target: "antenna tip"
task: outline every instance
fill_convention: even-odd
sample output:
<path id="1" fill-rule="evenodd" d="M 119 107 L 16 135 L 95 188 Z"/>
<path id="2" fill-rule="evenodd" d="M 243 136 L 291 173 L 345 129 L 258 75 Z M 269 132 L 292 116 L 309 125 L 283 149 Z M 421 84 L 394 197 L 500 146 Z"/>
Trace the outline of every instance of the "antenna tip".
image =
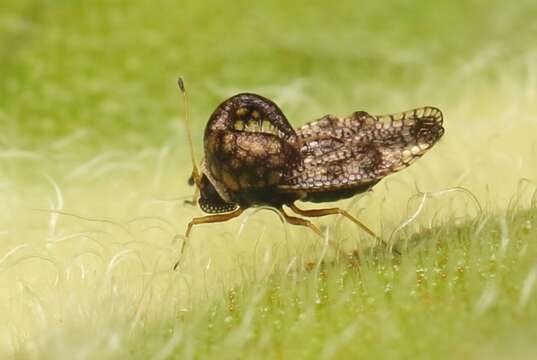
<path id="1" fill-rule="evenodd" d="M 184 83 L 182 77 L 178 77 L 177 79 L 177 83 L 179 87 L 182 92 L 186 92 L 185 91 Z"/>

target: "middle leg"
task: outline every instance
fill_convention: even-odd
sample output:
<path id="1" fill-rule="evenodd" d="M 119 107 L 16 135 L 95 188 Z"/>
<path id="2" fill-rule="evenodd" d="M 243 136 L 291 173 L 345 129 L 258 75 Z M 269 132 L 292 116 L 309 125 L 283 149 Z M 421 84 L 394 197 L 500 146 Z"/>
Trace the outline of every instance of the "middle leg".
<path id="1" fill-rule="evenodd" d="M 345 217 L 357 225 L 374 238 L 385 246 L 387 246 L 387 243 L 364 224 L 344 210 L 339 208 L 331 208 L 319 209 L 307 210 L 298 208 L 294 203 L 289 205 L 288 205 L 294 212 L 300 215 L 307 217 L 320 217 L 330 215 L 341 215 Z"/>
<path id="2" fill-rule="evenodd" d="M 287 223 L 294 225 L 304 226 L 308 227 L 321 237 L 323 237 L 323 236 L 320 230 L 312 223 L 308 220 L 288 215 L 283 209 L 283 207 L 280 207 L 279 210 L 282 215 Z"/>

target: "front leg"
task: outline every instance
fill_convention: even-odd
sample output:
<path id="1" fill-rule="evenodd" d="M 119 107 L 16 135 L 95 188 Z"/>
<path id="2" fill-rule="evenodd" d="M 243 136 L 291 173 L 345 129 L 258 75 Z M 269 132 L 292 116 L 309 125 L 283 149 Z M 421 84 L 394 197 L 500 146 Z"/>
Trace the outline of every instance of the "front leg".
<path id="1" fill-rule="evenodd" d="M 185 234 L 185 238 L 188 238 L 191 232 L 194 225 L 204 224 L 209 223 L 224 222 L 236 217 L 243 213 L 244 209 L 239 207 L 235 210 L 231 212 L 227 213 L 211 215 L 201 217 L 193 218 L 189 223 L 186 230 Z"/>
<path id="2" fill-rule="evenodd" d="M 185 234 L 185 238 L 182 245 L 180 255 L 180 259 L 174 264 L 173 270 L 177 270 L 176 269 L 181 261 L 186 247 L 187 241 L 194 225 L 204 224 L 211 223 L 224 222 L 236 217 L 240 216 L 244 211 L 244 209 L 239 207 L 235 210 L 231 212 L 227 213 L 211 215 L 201 217 L 193 218 L 189 223 L 186 230 Z"/>

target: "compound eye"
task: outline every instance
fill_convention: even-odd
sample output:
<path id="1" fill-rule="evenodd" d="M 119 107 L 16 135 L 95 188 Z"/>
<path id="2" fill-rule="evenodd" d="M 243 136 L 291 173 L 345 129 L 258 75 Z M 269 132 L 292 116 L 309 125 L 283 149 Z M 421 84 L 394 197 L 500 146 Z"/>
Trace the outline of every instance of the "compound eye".
<path id="1" fill-rule="evenodd" d="M 209 180 L 205 174 L 201 180 L 200 196 L 198 202 L 199 206 L 204 212 L 212 214 L 228 212 L 232 211 L 238 208 L 238 204 L 231 202 L 227 202 L 222 199 L 212 184 Z"/>
<path id="2" fill-rule="evenodd" d="M 220 200 L 222 199 L 211 199 L 200 197 L 198 202 L 200 207 L 204 212 L 212 214 L 228 212 L 235 210 L 239 206 L 234 203 L 227 203 Z"/>

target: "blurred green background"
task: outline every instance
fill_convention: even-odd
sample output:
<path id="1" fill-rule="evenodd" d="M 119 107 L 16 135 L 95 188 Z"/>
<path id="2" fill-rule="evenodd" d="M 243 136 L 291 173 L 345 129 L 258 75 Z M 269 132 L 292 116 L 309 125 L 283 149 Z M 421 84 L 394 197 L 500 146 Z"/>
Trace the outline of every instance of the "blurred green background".
<path id="1" fill-rule="evenodd" d="M 295 127 L 328 113 L 344 116 L 360 109 L 376 114 L 396 112 L 431 104 L 444 111 L 446 132 L 442 142 L 414 166 L 380 183 L 371 195 L 338 204 L 351 209 L 386 238 L 413 213 L 417 205 L 413 196 L 421 191 L 437 192 L 411 227 L 415 231 L 476 216 L 477 208 L 472 198 L 462 191 L 438 192 L 462 186 L 473 194 L 488 214 L 507 213 L 519 205 L 534 206 L 533 190 L 537 175 L 537 4 L 533 1 L 332 1 L 209 2 L 199 1 L 113 1 L 19 0 L 0 3 L 0 299 L 0 351 L 24 356 L 66 356 L 88 345 L 87 353 L 102 356 L 124 356 L 135 347 L 127 341 L 143 329 L 170 321 L 194 310 L 198 298 L 208 303 L 224 289 L 244 282 L 244 273 L 266 270 L 261 259 L 272 259 L 274 268 L 306 263 L 321 252 L 314 237 L 300 229 L 287 229 L 269 212 L 253 213 L 235 222 L 195 229 L 190 259 L 181 273 L 170 273 L 186 223 L 201 211 L 183 205 L 180 198 L 193 193 L 185 182 L 191 170 L 179 94 L 175 82 L 178 75 L 184 76 L 190 94 L 196 157 L 202 158 L 202 130 L 213 109 L 224 99 L 241 91 L 255 92 L 275 100 Z M 334 230 L 335 238 L 352 248 L 358 241 L 354 227 L 324 218 L 318 222 Z M 441 339 L 431 335 L 431 345 Z"/>
<path id="2" fill-rule="evenodd" d="M 170 134 L 179 109 L 174 80 L 179 73 L 186 78 L 191 94 L 197 133 L 201 130 L 212 109 L 224 98 L 237 91 L 256 90 L 278 98 L 294 95 L 282 104 L 294 124 L 298 124 L 329 111 L 346 113 L 358 107 L 378 112 L 400 110 L 397 106 L 415 106 L 430 102 L 445 107 L 461 101 L 468 88 L 481 90 L 495 86 L 505 75 L 514 83 L 527 81 L 534 51 L 536 9 L 531 0 L 516 3 L 471 1 L 428 2 L 412 1 L 364 2 L 340 1 L 329 4 L 306 2 L 248 2 L 218 3 L 161 1 L 157 3 L 109 1 L 23 1 L 2 3 L 1 59 L 2 77 L 1 87 L 2 117 L 8 128 L 2 132 L 5 145 L 37 149 L 83 129 L 86 135 L 77 141 L 80 146 L 103 150 L 118 143 L 135 148 L 141 145 L 161 146 L 166 141 L 177 143 L 177 137 Z"/>

